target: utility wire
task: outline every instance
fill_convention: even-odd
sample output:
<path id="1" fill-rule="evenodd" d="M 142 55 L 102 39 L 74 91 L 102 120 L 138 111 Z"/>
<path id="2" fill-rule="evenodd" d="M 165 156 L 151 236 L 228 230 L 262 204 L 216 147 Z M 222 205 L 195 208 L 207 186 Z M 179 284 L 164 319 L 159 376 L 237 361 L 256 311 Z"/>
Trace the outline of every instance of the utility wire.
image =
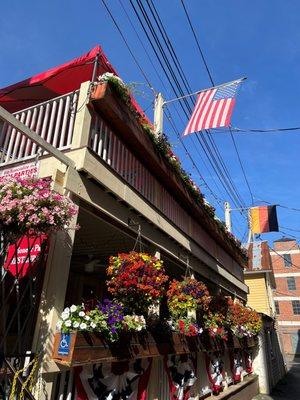
<path id="1" fill-rule="evenodd" d="M 117 22 L 113 16 L 110 10 L 105 2 L 105 0 L 101 0 L 105 8 L 113 22 L 118 31 L 122 38 L 125 44 L 133 59 L 141 73 L 151 90 L 156 94 L 156 92 L 155 90 L 148 79 L 140 64 L 132 51 L 128 43 L 119 26 Z"/>
<path id="2" fill-rule="evenodd" d="M 135 62 L 139 69 L 142 73 L 145 79 L 149 86 L 149 87 L 153 89 L 153 87 L 150 81 L 146 75 L 138 61 L 134 55 L 124 35 L 117 22 L 113 16 L 109 8 L 106 4 L 104 0 L 102 0 L 102 2 L 106 9 L 114 24 L 121 36 L 124 42 Z M 222 204 L 211 188 L 209 186 L 200 172 L 197 166 L 193 160 L 191 157 L 191 160 L 194 167 L 197 171 L 200 177 L 210 192 L 213 197 L 217 200 L 219 205 Z M 131 25 L 138 37 L 139 37 L 137 32 L 133 24 L 132 23 L 130 18 L 121 0 L 119 0 L 119 2 L 125 13 Z M 149 54 L 146 49 L 141 40 L 140 41 L 144 50 L 150 61 L 151 61 Z M 152 65 L 163 85 L 163 81 L 162 81 L 154 64 L 151 62 Z M 186 147 L 184 146 L 186 152 L 188 153 Z M 182 141 L 180 142 L 184 145 Z M 223 212 L 223 208 L 221 208 L 222 210 Z M 180 139 L 180 134 L 179 137 Z"/>
<path id="3" fill-rule="evenodd" d="M 150 32 L 160 54 L 166 65 L 166 68 L 164 67 L 160 57 L 157 52 L 151 39 L 146 29 L 136 8 L 132 0 L 130 2 L 136 15 L 143 30 L 157 58 L 170 84 L 175 95 L 178 95 L 177 89 L 180 94 L 184 94 L 177 78 L 175 76 L 175 87 L 173 84 L 168 74 L 168 71 L 174 80 L 174 72 L 168 60 L 156 33 L 147 14 L 145 9 L 142 4 L 141 1 L 137 0 L 138 6 L 142 14 Z M 191 107 L 188 103 L 186 98 L 184 101 L 185 105 L 188 109 L 190 113 L 192 111 Z M 217 174 L 220 180 L 222 180 L 222 176 L 220 176 L 220 172 L 216 170 L 216 167 L 214 166 L 215 173 Z M 180 103 L 181 106 L 188 117 L 187 111 L 183 108 L 183 104 Z M 173 59 L 174 64 L 176 64 L 176 60 Z M 235 204 L 237 200 L 233 200 Z M 203 149 L 205 151 L 204 146 Z M 210 163 L 212 163 L 210 159 Z"/>
<path id="4" fill-rule="evenodd" d="M 293 211 L 295 211 L 300 212 L 300 209 L 298 208 L 290 207 L 280 204 L 276 204 L 260 199 L 256 197 L 255 197 L 258 201 L 271 205 L 276 205 L 276 207 L 278 207 L 286 209 Z"/>
<path id="5" fill-rule="evenodd" d="M 174 124 L 171 120 L 171 115 L 167 115 L 173 129 L 179 139 L 179 143 L 183 146 L 186 154 L 191 160 L 193 169 L 195 169 L 198 174 L 211 195 L 216 201 L 223 213 L 223 208 L 222 204 L 225 200 L 220 199 L 213 191 L 205 180 L 203 176 L 194 161 L 187 149 L 181 137 Z M 136 29 L 134 24 L 133 24 L 131 19 L 123 4 L 122 0 L 119 0 L 119 3 L 137 37 L 144 51 L 156 74 L 162 85 L 168 93 L 168 90 L 162 80 L 160 75 L 147 50 Z M 178 59 L 171 42 L 169 40 L 166 32 L 164 28 L 161 20 L 155 8 L 154 7 L 154 12 L 159 20 L 161 24 L 162 31 L 168 42 L 176 60 Z M 204 159 L 202 158 L 201 153 L 197 151 L 200 158 L 207 169 L 208 169 Z M 220 191 L 217 183 L 212 174 L 212 178 L 216 187 Z M 184 76 L 184 72 L 181 67 L 180 71 Z M 153 6 L 152 0 L 150 0 Z M 177 108 L 174 109 L 177 111 Z"/>
<path id="6" fill-rule="evenodd" d="M 182 144 L 186 152 L 186 154 L 192 161 L 192 158 L 185 145 L 178 130 L 170 117 L 169 113 L 166 113 L 167 118 L 168 118 L 171 125 L 179 140 Z M 211 193 L 215 199 L 221 210 L 223 211 L 223 204 L 219 198 L 212 192 Z M 237 231 L 241 234 L 240 235 L 244 237 L 243 233 L 241 232 L 239 228 L 236 227 Z M 204 179 L 204 177 L 202 177 L 203 180 L 206 184 L 208 188 L 210 188 Z M 202 176 L 200 172 L 197 167 L 196 167 L 200 176 Z"/>
<path id="7" fill-rule="evenodd" d="M 192 23 L 187 9 L 185 5 L 183 0 L 181 0 L 181 3 L 183 7 L 186 17 L 189 23 L 189 25 L 192 31 L 196 44 L 200 54 L 210 80 L 211 83 L 214 87 L 214 82 L 210 71 L 202 50 L 198 39 L 196 34 Z"/>
<path id="8" fill-rule="evenodd" d="M 249 191 L 251 198 L 251 202 L 253 206 L 254 203 L 254 198 L 253 193 L 250 186 L 242 161 L 239 153 L 235 139 L 232 132 L 231 128 L 229 126 L 230 135 L 235 148 L 236 153 L 244 176 L 245 181 Z"/>
<path id="9" fill-rule="evenodd" d="M 215 84 L 211 73 L 202 50 L 194 28 L 190 18 L 189 13 L 185 5 L 184 0 L 180 0 L 182 5 L 187 19 L 190 27 L 192 31 L 195 41 L 203 62 L 204 64 L 209 77 L 209 79 L 212 85 L 215 86 Z M 253 205 L 254 201 L 253 194 L 247 177 L 245 171 L 240 155 L 238 149 L 236 142 L 232 133 L 231 129 L 229 127 L 230 134 L 238 159 L 244 178 L 250 194 L 252 203 Z"/>
<path id="10" fill-rule="evenodd" d="M 173 46 L 165 29 L 162 21 L 152 0 L 146 0 L 147 3 L 153 18 L 164 40 L 166 46 L 173 60 L 173 62 L 178 72 L 182 78 L 185 88 L 189 92 L 193 91 L 192 90 L 188 82 L 188 80 L 181 65 Z M 210 138 L 211 143 L 212 142 L 214 150 L 219 160 L 225 171 L 227 176 L 230 180 L 231 185 L 234 187 L 233 181 L 232 181 L 228 170 L 220 154 L 216 145 L 212 138 Z M 208 74 L 209 72 L 206 62 L 203 56 L 203 60 L 207 68 Z M 189 108 L 189 112 L 191 113 L 193 109 Z M 197 140 L 200 142 L 198 135 L 197 136 Z M 243 201 L 240 197 L 240 200 L 243 204 Z M 201 143 L 200 144 L 202 147 Z"/>
<path id="11" fill-rule="evenodd" d="M 119 0 L 119 2 L 128 20 L 138 39 L 144 50 L 146 55 L 152 66 L 157 76 L 161 83 L 164 87 L 167 90 L 166 86 L 162 80 L 160 75 L 148 52 L 135 27 L 128 13 L 121 0 Z M 220 200 L 218 197 L 209 186 L 192 158 L 190 157 L 193 167 L 197 172 L 204 184 L 211 194 L 218 202 L 218 204 L 221 204 Z M 190 156 L 190 155 L 187 150 L 179 134 L 179 140 L 181 144 L 184 148 L 185 152 Z M 172 117 L 168 116 L 168 119 Z M 173 126 L 172 125 L 174 131 L 174 124 Z M 223 212 L 223 207 L 222 210 Z"/>
<path id="12" fill-rule="evenodd" d="M 286 237 L 290 237 L 294 239 L 298 239 L 299 238 L 293 235 L 294 234 L 287 233 L 283 231 L 281 227 L 280 229 L 281 229 L 279 232 L 283 234 L 285 238 Z M 286 227 L 285 229 L 287 229 Z"/>
<path id="13" fill-rule="evenodd" d="M 175 66 L 178 72 L 182 78 L 185 88 L 189 92 L 193 91 L 192 90 L 189 84 L 186 76 L 179 61 L 173 46 L 165 29 L 162 21 L 152 0 L 146 0 L 151 13 L 162 36 L 172 58 Z M 232 186 L 234 187 L 234 183 L 231 179 L 229 172 L 221 156 L 217 147 L 212 138 L 210 138 L 211 143 L 212 142 L 214 150 L 219 161 L 223 167 L 227 176 L 229 179 Z M 204 61 L 208 71 L 209 72 L 207 65 L 203 56 L 203 61 Z M 197 140 L 200 142 L 199 136 L 197 134 Z M 192 110 L 190 107 L 189 111 L 191 114 Z M 243 201 L 240 197 L 240 200 L 243 204 Z M 175 62 L 174 60 L 175 57 Z"/>
<path id="14" fill-rule="evenodd" d="M 294 131 L 300 130 L 300 127 L 281 128 L 260 129 L 244 128 L 235 127 L 231 127 L 232 131 L 235 133 L 246 133 L 250 132 L 253 133 L 268 133 Z"/>
<path id="15" fill-rule="evenodd" d="M 133 53 L 120 28 L 109 9 L 105 3 L 104 0 L 102 0 L 102 2 L 104 5 L 109 14 L 113 21 L 120 34 L 126 45 L 131 55 L 133 56 Z M 212 190 L 211 190 L 201 174 L 198 168 L 194 162 L 193 161 L 193 165 L 198 172 L 200 176 L 205 183 L 206 187 L 208 187 L 213 197 L 216 199 L 217 197 Z M 141 71 L 143 71 L 143 75 L 151 88 L 152 88 L 152 86 L 149 80 L 141 67 L 139 63 L 135 57 L 133 57 L 135 62 Z M 222 202 L 218 201 L 218 204 L 221 205 L 221 203 Z M 127 15 L 127 19 L 128 17 L 128 13 L 126 13 Z M 176 84 L 178 82 L 177 80 Z M 188 150 L 186 149 L 185 149 L 186 151 Z"/>
<path id="16" fill-rule="evenodd" d="M 285 260 L 284 256 L 279 253 L 273 248 L 269 246 L 268 246 L 271 251 L 275 253 L 277 254 L 275 255 L 277 255 L 284 260 Z M 289 262 L 289 264 L 297 269 L 300 269 L 300 267 L 297 265 L 291 262 Z"/>
<path id="17" fill-rule="evenodd" d="M 300 232 L 300 230 L 290 228 L 286 227 L 279 226 L 281 227 L 278 228 L 282 229 L 281 228 L 292 231 L 293 232 Z"/>

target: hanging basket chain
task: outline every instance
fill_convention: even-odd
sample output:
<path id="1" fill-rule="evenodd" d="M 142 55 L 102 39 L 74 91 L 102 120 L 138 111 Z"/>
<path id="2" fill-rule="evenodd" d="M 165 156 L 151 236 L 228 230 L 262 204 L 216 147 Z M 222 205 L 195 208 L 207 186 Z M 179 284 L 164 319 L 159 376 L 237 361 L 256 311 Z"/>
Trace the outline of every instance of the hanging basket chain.
<path id="1" fill-rule="evenodd" d="M 136 251 L 138 247 L 140 253 L 144 252 L 143 251 L 143 245 L 141 237 L 141 226 L 139 223 L 138 228 L 138 232 L 137 236 L 133 249 L 133 251 Z"/>
<path id="2" fill-rule="evenodd" d="M 186 278 L 190 278 L 194 279 L 194 272 L 190 265 L 189 260 L 189 256 L 187 256 L 186 263 L 185 275 L 183 276 Z"/>

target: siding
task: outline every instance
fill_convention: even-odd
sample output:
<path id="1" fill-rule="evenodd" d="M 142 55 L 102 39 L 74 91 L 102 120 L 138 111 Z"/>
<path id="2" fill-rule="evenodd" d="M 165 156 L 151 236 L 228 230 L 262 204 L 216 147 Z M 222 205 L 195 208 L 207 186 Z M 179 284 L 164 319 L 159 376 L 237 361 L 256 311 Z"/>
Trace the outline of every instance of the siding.
<path id="1" fill-rule="evenodd" d="M 249 288 L 248 300 L 247 304 L 253 308 L 257 311 L 265 314 L 270 315 L 270 309 L 267 290 L 266 287 L 266 283 L 264 274 L 259 274 L 254 277 L 246 276 L 245 281 Z"/>

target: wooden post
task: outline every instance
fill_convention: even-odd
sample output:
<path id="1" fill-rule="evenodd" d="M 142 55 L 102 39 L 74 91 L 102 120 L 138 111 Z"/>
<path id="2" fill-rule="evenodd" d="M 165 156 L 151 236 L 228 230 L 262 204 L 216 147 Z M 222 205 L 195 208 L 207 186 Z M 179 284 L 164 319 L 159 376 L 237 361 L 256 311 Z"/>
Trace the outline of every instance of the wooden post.
<path id="1" fill-rule="evenodd" d="M 73 137 L 71 145 L 71 148 L 74 149 L 83 147 L 87 147 L 89 144 L 90 132 L 90 128 L 92 119 L 92 115 L 89 108 L 87 106 L 88 102 L 89 104 L 90 97 L 91 83 L 92 82 L 88 81 L 81 84 L 80 90 L 75 119 L 74 126 Z"/>

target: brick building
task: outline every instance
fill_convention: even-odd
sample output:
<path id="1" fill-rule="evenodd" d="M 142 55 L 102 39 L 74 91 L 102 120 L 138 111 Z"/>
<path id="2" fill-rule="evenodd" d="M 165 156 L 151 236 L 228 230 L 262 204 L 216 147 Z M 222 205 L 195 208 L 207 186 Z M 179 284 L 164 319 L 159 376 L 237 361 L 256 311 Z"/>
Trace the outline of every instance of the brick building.
<path id="1" fill-rule="evenodd" d="M 276 283 L 276 291 L 274 297 L 278 323 L 284 349 L 285 353 L 292 354 L 300 354 L 300 251 L 298 243 L 293 239 L 283 238 L 274 242 L 274 251 L 271 252 L 272 262 Z"/>

